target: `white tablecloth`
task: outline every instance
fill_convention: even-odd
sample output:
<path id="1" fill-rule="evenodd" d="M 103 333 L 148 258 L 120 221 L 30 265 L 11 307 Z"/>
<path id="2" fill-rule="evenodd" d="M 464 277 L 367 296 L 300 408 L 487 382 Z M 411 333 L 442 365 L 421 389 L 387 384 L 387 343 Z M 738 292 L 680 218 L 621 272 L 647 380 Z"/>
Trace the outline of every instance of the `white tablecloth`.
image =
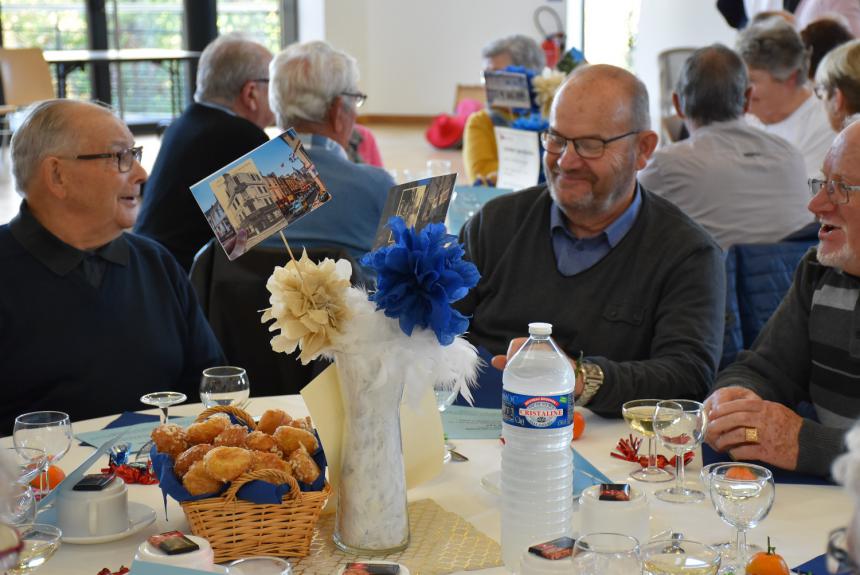
<path id="1" fill-rule="evenodd" d="M 768 535 L 791 567 L 824 553 L 829 529 L 848 524 L 855 502 L 840 486 L 777 485 L 774 507 L 769 516 L 747 536 L 749 541 L 763 546 Z M 500 534 L 499 498 L 481 487 L 481 477 L 499 468 L 501 451 L 498 440 L 455 440 L 458 451 L 470 458 L 469 463 L 447 463 L 438 478 L 409 491 L 410 500 L 432 498 L 446 509 L 459 514 L 496 541 Z M 95 545 L 63 544 L 55 557 L 38 571 L 39 575 L 95 575 L 103 566 L 117 571 L 121 565 L 130 565 L 138 545 L 152 534 L 175 529 L 187 531 L 188 526 L 177 502 L 168 499 L 167 513 L 169 521 L 165 517 L 160 488 L 156 486 L 130 485 L 129 500 L 147 504 L 157 511 L 157 522 L 136 535 L 114 542 Z M 709 500 L 698 504 L 668 504 L 650 496 L 652 532 L 668 529 L 683 532 L 686 538 L 712 543 L 729 540 L 733 535 L 733 530 L 719 519 Z M 577 450 L 614 481 L 624 481 L 634 465 L 608 456 L 619 438 L 631 432 L 622 420 L 605 420 L 583 409 L 587 422 L 586 432 L 575 444 Z M 253 398 L 248 412 L 258 415 L 268 408 L 279 407 L 298 417 L 308 413 L 300 396 Z M 92 453 L 92 448 L 79 446 L 76 442 L 60 464 L 66 470 L 72 470 Z M 73 423 L 74 432 L 102 429 L 113 416 Z M 196 415 L 201 409 L 200 405 L 182 405 L 170 408 L 173 415 Z M 697 479 L 701 464 L 699 457 L 687 467 L 688 479 Z M 667 484 L 647 485 L 635 482 L 649 494 Z M 503 567 L 478 572 L 488 574 L 505 574 Z M 12 445 L 9 437 L 0 440 L 1 445 Z M 106 463 L 102 459 L 94 469 Z"/>

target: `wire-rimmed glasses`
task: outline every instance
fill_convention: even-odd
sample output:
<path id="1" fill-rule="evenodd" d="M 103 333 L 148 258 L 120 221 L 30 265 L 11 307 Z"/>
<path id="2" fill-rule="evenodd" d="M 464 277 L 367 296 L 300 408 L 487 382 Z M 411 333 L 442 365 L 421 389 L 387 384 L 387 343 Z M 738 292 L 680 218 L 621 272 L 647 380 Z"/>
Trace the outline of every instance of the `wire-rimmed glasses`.
<path id="1" fill-rule="evenodd" d="M 847 528 L 843 527 L 831 531 L 828 537 L 826 560 L 828 572 L 835 575 L 860 575 L 860 566 L 857 561 L 853 558 L 847 549 Z"/>
<path id="2" fill-rule="evenodd" d="M 368 97 L 367 94 L 360 92 L 354 92 L 344 91 L 340 95 L 349 97 L 354 98 L 356 108 L 360 108 L 364 104 Z"/>
<path id="3" fill-rule="evenodd" d="M 848 192 L 855 192 L 860 191 L 860 185 L 853 185 L 837 180 L 825 180 L 817 178 L 809 178 L 808 185 L 811 193 L 814 197 L 824 188 L 831 203 L 837 205 L 843 205 L 849 203 L 849 196 Z"/>
<path id="4" fill-rule="evenodd" d="M 551 131 L 544 131 L 540 133 L 540 140 L 544 149 L 548 152 L 555 154 L 563 154 L 567 148 L 568 144 L 572 144 L 574 149 L 579 156 L 585 159 L 598 159 L 602 157 L 608 144 L 632 135 L 640 133 L 640 130 L 632 130 L 620 135 L 605 139 L 594 136 L 590 137 L 572 138 L 567 138 L 561 135 Z"/>

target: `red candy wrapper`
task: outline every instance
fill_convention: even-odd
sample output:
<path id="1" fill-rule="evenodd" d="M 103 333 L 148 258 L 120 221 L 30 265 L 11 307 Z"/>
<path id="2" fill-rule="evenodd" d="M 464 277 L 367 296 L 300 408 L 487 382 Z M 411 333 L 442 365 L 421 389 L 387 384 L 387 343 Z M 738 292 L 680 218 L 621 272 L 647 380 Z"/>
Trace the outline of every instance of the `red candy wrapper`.
<path id="1" fill-rule="evenodd" d="M 648 457 L 644 455 L 639 457 L 638 452 L 642 442 L 642 438 L 634 438 L 631 433 L 627 439 L 623 438 L 620 439 L 614 451 L 610 453 L 611 456 L 622 460 L 640 463 L 643 468 L 648 466 Z M 667 458 L 661 454 L 656 455 L 656 466 L 662 469 L 667 466 L 675 467 L 677 455 L 671 458 Z M 684 454 L 684 466 L 694 459 L 694 453 L 691 451 Z"/>
<path id="2" fill-rule="evenodd" d="M 112 572 L 109 568 L 104 568 L 96 574 L 98 575 L 126 575 L 130 570 L 126 566 L 121 566 L 117 572 Z"/>
<path id="3" fill-rule="evenodd" d="M 117 476 L 123 479 L 126 484 L 141 484 L 148 485 L 157 484 L 158 480 L 151 468 L 151 461 L 145 464 L 141 463 L 129 463 L 120 465 L 110 464 L 108 468 L 102 468 L 103 473 L 112 472 Z"/>

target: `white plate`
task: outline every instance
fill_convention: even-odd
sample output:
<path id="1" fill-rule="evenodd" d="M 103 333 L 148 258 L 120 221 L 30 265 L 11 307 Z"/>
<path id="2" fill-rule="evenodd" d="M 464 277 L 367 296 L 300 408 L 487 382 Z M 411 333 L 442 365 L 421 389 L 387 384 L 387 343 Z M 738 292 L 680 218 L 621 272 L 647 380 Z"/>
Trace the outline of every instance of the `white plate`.
<path id="1" fill-rule="evenodd" d="M 122 532 L 107 535 L 97 536 L 81 536 L 75 537 L 63 535 L 61 540 L 65 543 L 76 544 L 99 544 L 119 540 L 139 532 L 154 522 L 156 518 L 156 512 L 150 507 L 144 504 L 128 501 L 129 521 L 129 528 Z M 38 517 L 38 522 L 56 525 L 56 509 L 53 507 L 40 513 Z"/>

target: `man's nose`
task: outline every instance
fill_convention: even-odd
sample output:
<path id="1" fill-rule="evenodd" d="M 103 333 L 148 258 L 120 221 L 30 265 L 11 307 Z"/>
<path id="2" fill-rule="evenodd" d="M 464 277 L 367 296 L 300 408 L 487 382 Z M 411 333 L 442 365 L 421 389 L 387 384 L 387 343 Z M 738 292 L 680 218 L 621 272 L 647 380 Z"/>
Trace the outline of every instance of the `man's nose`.
<path id="1" fill-rule="evenodd" d="M 824 185 L 813 195 L 808 204 L 807 209 L 812 213 L 817 215 L 817 214 L 830 211 L 836 207 L 827 191 L 827 186 Z"/>

